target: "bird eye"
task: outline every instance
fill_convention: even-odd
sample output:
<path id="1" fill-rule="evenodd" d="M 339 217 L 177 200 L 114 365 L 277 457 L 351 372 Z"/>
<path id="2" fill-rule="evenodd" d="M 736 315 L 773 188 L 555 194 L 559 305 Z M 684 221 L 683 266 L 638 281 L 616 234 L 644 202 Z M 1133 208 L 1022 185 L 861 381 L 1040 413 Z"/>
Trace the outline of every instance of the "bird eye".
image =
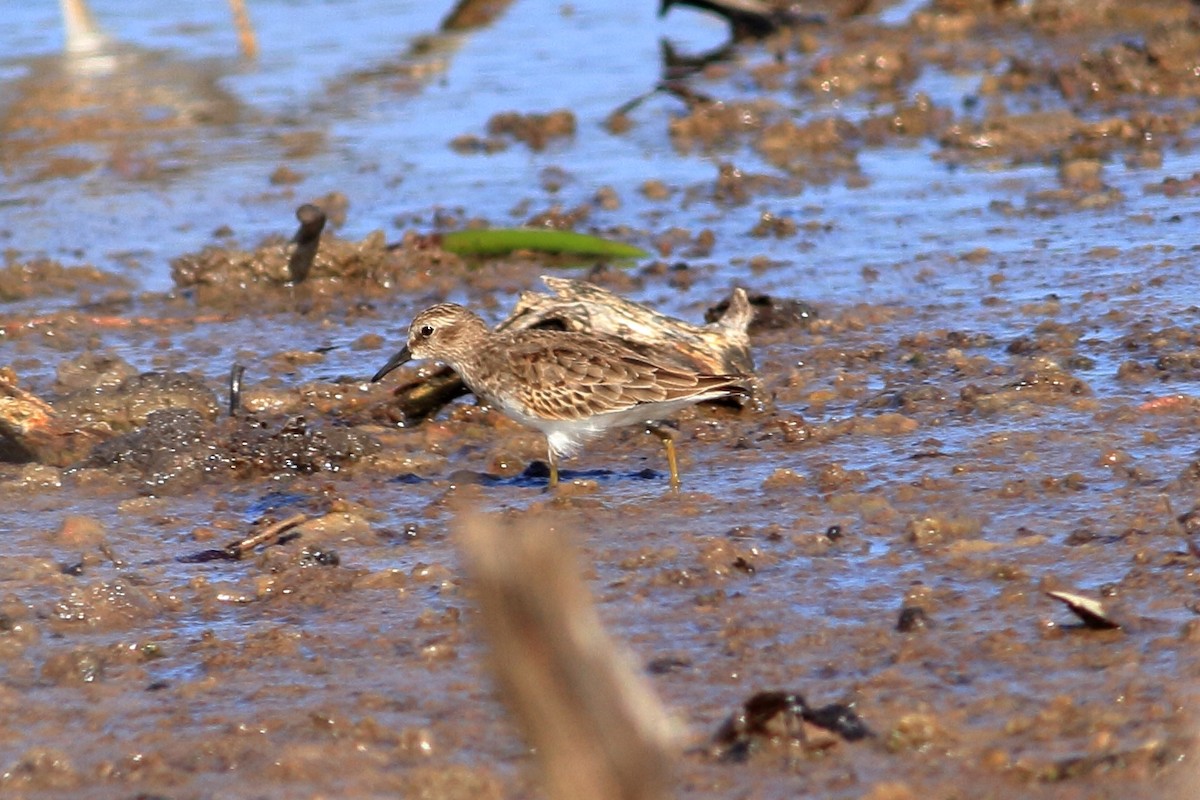
<path id="1" fill-rule="evenodd" d="M 428 338 L 433 334 L 434 330 L 433 326 L 427 325 L 423 325 L 419 330 L 419 335 L 424 338 Z"/>

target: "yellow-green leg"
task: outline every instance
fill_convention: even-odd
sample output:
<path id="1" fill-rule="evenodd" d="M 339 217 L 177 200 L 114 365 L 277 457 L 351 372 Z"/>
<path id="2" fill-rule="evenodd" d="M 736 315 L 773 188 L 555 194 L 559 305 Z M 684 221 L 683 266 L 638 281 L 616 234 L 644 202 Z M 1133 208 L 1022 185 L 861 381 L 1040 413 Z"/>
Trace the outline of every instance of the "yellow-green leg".
<path id="1" fill-rule="evenodd" d="M 558 485 L 559 479 L 556 456 L 552 448 L 548 448 L 548 463 L 550 475 L 547 488 L 554 488 Z"/>
<path id="2" fill-rule="evenodd" d="M 668 463 L 670 475 L 670 488 L 677 491 L 681 486 L 676 450 L 674 444 L 675 431 L 656 423 L 647 425 L 647 430 L 657 436 L 662 441 Z"/>
<path id="3" fill-rule="evenodd" d="M 669 437 L 663 437 L 663 443 L 669 467 L 670 477 L 670 488 L 678 490 L 681 486 L 681 482 L 678 469 L 676 451 L 673 438 Z"/>

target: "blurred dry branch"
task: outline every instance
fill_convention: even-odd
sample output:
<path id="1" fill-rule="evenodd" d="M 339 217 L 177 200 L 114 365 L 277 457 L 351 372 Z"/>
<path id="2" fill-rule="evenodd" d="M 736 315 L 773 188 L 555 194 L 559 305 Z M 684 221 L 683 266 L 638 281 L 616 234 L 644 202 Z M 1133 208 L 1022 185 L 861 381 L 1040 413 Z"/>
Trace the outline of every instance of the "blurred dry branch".
<path id="1" fill-rule="evenodd" d="M 489 25 L 506 11 L 512 0 L 459 0 L 441 23 L 441 30 L 445 32 L 474 30 Z"/>
<path id="2" fill-rule="evenodd" d="M 678 731 L 657 696 L 628 653 L 605 633 L 580 573 L 575 549 L 561 530 L 542 520 L 505 525 L 498 516 L 470 515 L 460 521 L 458 537 L 477 598 L 485 637 L 491 649 L 491 664 L 503 699 L 517 718 L 529 744 L 536 752 L 548 796 L 554 800 L 659 800 L 668 797 L 669 766 L 677 749 Z"/>
<path id="3" fill-rule="evenodd" d="M 55 411 L 47 402 L 18 386 L 16 376 L 10 369 L 0 369 L 0 455 L 17 460 L 28 460 L 57 465 L 65 465 L 81 455 L 96 439 L 93 435 L 64 424 Z"/>

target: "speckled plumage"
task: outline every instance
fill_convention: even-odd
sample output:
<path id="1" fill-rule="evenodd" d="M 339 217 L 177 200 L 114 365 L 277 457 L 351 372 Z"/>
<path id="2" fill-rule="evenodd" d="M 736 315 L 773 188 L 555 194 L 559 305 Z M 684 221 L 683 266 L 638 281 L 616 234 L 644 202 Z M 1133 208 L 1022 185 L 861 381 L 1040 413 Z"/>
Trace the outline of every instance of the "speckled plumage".
<path id="1" fill-rule="evenodd" d="M 580 445 L 612 428 L 658 421 L 691 404 L 727 396 L 747 394 L 744 376 L 705 374 L 674 364 L 666 353 L 632 346 L 610 335 L 532 329 L 492 332 L 478 315 L 461 306 L 444 302 L 420 312 L 410 325 L 408 344 L 373 377 L 376 381 L 410 358 L 436 359 L 452 367 L 476 395 L 517 421 L 542 432 L 547 437 L 552 485 L 557 481 L 557 457 L 572 455 Z M 664 437 L 674 485 L 679 483 L 673 448 L 669 438 Z"/>

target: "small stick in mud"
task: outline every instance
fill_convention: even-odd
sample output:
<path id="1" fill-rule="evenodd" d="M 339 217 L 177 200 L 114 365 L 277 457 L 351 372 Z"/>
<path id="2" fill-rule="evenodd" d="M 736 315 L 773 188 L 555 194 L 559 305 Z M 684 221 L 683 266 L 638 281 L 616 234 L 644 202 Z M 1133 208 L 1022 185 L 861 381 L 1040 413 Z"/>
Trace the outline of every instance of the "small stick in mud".
<path id="1" fill-rule="evenodd" d="M 309 274 L 319 247 L 320 237 L 327 219 L 323 210 L 312 204 L 304 204 L 297 209 L 296 218 L 301 224 L 292 240 L 293 247 L 289 257 L 288 268 L 291 284 L 297 284 L 303 282 Z"/>
<path id="2" fill-rule="evenodd" d="M 237 561 L 259 546 L 270 543 L 281 538 L 284 533 L 307 521 L 309 517 L 301 512 L 287 518 L 265 526 L 262 530 L 242 539 L 237 540 L 219 549 L 209 549 L 176 557 L 176 561 L 183 563 L 205 563 L 213 561 Z"/>
<path id="3" fill-rule="evenodd" d="M 231 368 L 229 383 L 229 417 L 235 417 L 241 409 L 241 403 L 243 380 L 245 371 L 245 367 L 238 363 L 234 363 Z"/>
<path id="4" fill-rule="evenodd" d="M 626 116 L 647 100 L 659 93 L 669 94 L 683 101 L 689 109 L 715 103 L 715 99 L 710 96 L 695 91 L 676 80 L 662 81 L 651 89 L 625 102 L 612 111 L 607 118 L 611 126 L 613 120 Z M 683 70 L 692 69 L 696 72 L 702 67 L 696 66 Z M 670 59 L 674 57 L 672 52 L 664 58 Z"/>
<path id="5" fill-rule="evenodd" d="M 539 762 L 547 795 L 554 800 L 660 800 L 668 796 L 669 765 L 676 751 L 679 732 L 657 695 L 627 653 L 612 641 L 602 627 L 589 592 L 580 575 L 575 551 L 560 528 L 538 520 L 523 520 L 520 525 L 503 525 L 498 516 L 471 515 L 458 523 L 458 539 L 476 595 L 485 636 L 491 651 L 490 663 L 506 704 L 517 718 Z"/>
<path id="6" fill-rule="evenodd" d="M 233 559 L 239 559 L 259 546 L 269 543 L 277 539 L 289 530 L 307 521 L 309 517 L 302 513 L 297 513 L 289 517 L 266 526 L 260 531 L 242 539 L 231 543 L 222 549 Z"/>

